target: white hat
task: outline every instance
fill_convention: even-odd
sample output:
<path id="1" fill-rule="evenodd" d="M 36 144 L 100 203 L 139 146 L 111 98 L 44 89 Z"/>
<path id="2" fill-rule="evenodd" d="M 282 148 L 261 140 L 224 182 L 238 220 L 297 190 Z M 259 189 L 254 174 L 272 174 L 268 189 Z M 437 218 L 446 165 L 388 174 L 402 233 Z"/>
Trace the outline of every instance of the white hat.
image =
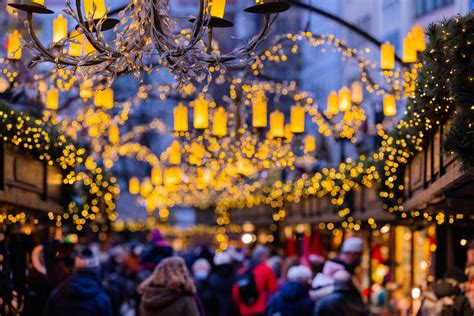
<path id="1" fill-rule="evenodd" d="M 363 240 L 357 237 L 353 237 L 344 241 L 343 245 L 342 246 L 341 252 L 350 252 L 359 253 L 363 252 Z"/>
<path id="2" fill-rule="evenodd" d="M 289 281 L 298 282 L 307 282 L 312 279 L 312 274 L 311 270 L 307 267 L 303 265 L 299 265 L 293 267 L 289 269 L 287 274 L 287 278 Z"/>
<path id="3" fill-rule="evenodd" d="M 215 265 L 218 266 L 226 264 L 231 264 L 232 262 L 232 255 L 228 252 L 220 252 L 215 255 L 213 260 Z"/>
<path id="4" fill-rule="evenodd" d="M 193 272 L 200 271 L 204 271 L 208 272 L 211 270 L 211 266 L 209 262 L 205 259 L 204 258 L 200 258 L 195 261 L 192 266 L 192 270 Z"/>
<path id="5" fill-rule="evenodd" d="M 98 269 L 100 264 L 99 261 L 98 257 L 93 253 L 91 249 L 87 248 L 84 248 L 75 258 L 75 266 L 76 270 L 89 270 Z"/>

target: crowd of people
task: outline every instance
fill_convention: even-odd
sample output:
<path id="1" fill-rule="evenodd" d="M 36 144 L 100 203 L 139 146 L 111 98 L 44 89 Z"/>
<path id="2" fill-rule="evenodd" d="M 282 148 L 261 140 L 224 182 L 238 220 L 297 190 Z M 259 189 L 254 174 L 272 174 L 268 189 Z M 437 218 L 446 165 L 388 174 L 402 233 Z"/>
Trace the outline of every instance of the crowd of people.
<path id="1" fill-rule="evenodd" d="M 362 294 L 361 288 L 354 274 L 362 259 L 363 241 L 355 237 L 345 240 L 338 256 L 330 259 L 317 258 L 302 261 L 297 258 L 284 258 L 273 256 L 269 248 L 260 245 L 247 253 L 233 249 L 215 253 L 206 247 L 201 247 L 185 253 L 176 253 L 159 232 L 154 231 L 149 245 L 132 242 L 112 247 L 102 254 L 89 245 L 76 250 L 68 270 L 64 260 L 61 282 L 41 301 L 37 294 L 46 292 L 48 287 L 39 287 L 35 294 L 33 288 L 25 303 L 25 315 L 39 315 L 41 309 L 45 316 L 67 315 L 130 316 L 205 316 L 283 316 L 370 315 L 369 307 Z M 443 279 L 434 285 L 434 291 L 427 294 L 418 312 L 420 316 L 442 315 L 449 307 L 450 315 L 469 316 L 474 314 L 460 286 L 466 276 L 459 269 L 451 268 Z"/>

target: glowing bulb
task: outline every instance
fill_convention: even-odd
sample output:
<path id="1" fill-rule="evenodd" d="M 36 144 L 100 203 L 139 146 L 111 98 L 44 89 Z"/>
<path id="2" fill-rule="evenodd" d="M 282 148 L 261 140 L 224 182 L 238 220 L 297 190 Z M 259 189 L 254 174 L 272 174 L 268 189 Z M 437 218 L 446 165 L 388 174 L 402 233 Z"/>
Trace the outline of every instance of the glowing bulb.
<path id="1" fill-rule="evenodd" d="M 224 137 L 227 133 L 227 116 L 224 108 L 222 107 L 218 107 L 216 111 L 214 112 L 213 123 L 213 135 L 217 136 L 218 137 Z"/>
<path id="2" fill-rule="evenodd" d="M 53 20 L 53 42 L 57 42 L 67 37 L 67 19 L 64 18 L 62 14 L 59 14 L 57 18 Z"/>
<path id="3" fill-rule="evenodd" d="M 180 103 L 175 107 L 173 111 L 174 115 L 174 130 L 177 132 L 187 132 L 188 130 L 188 110 L 186 106 L 185 106 L 181 103 Z"/>
<path id="4" fill-rule="evenodd" d="M 381 45 L 381 61 L 380 59 L 381 68 L 385 70 L 390 70 L 394 68 L 395 64 L 395 47 L 388 42 L 385 42 L 385 43 Z"/>
<path id="5" fill-rule="evenodd" d="M 226 0 L 212 0 L 210 3 L 211 7 L 210 11 L 210 15 L 213 17 L 222 18 L 220 19 L 224 18 L 225 7 L 226 5 Z"/>
<path id="6" fill-rule="evenodd" d="M 282 112 L 281 113 L 278 109 L 276 110 L 270 114 L 270 133 L 272 137 L 284 137 L 284 116 Z"/>
<path id="7" fill-rule="evenodd" d="M 421 52 L 425 50 L 426 48 L 425 32 L 422 26 L 418 24 L 412 27 L 412 33 L 414 37 L 415 47 L 417 51 Z"/>
<path id="8" fill-rule="evenodd" d="M 395 97 L 394 96 L 390 94 L 386 94 L 383 99 L 383 112 L 386 117 L 395 116 L 397 112 Z"/>
<path id="9" fill-rule="evenodd" d="M 262 128 L 267 126 L 267 104 L 264 93 L 260 91 L 257 95 L 256 99 L 252 106 L 252 126 L 256 128 Z"/>
<path id="10" fill-rule="evenodd" d="M 410 31 L 405 38 L 403 44 L 403 54 L 402 59 L 404 63 L 412 63 L 416 62 L 417 58 L 417 52 L 415 44 L 415 40 L 412 33 Z"/>
<path id="11" fill-rule="evenodd" d="M 140 182 L 138 178 L 136 177 L 131 177 L 129 181 L 129 190 L 130 194 L 135 195 L 137 195 L 140 191 Z"/>
<path id="12" fill-rule="evenodd" d="M 103 0 L 84 0 L 84 6 L 86 18 L 90 20 L 91 19 L 101 19 L 106 18 L 107 14 L 106 15 L 106 10 L 105 1 Z"/>
<path id="13" fill-rule="evenodd" d="M 51 110 L 58 110 L 59 98 L 59 93 L 57 88 L 53 87 L 48 91 L 46 101 L 46 108 L 47 108 Z"/>
<path id="14" fill-rule="evenodd" d="M 197 100 L 194 101 L 194 128 L 199 129 L 207 129 L 208 127 L 208 110 L 209 104 L 207 100 L 205 99 L 204 94 L 200 94 Z"/>
<path id="15" fill-rule="evenodd" d="M 8 38 L 7 49 L 7 55 L 9 59 L 17 60 L 21 58 L 22 54 L 22 50 L 21 41 L 22 37 L 18 30 L 14 30 L 9 36 Z"/>
<path id="16" fill-rule="evenodd" d="M 361 82 L 357 81 L 354 81 L 351 85 L 351 101 L 357 104 L 361 104 L 363 101 L 363 88 Z"/>
<path id="17" fill-rule="evenodd" d="M 339 90 L 338 98 L 339 104 L 339 110 L 343 112 L 348 111 L 351 109 L 351 94 L 349 89 L 345 86 Z"/>
<path id="18" fill-rule="evenodd" d="M 331 91 L 331 92 L 328 97 L 327 102 L 327 111 L 328 115 L 337 115 L 339 112 L 339 105 L 338 96 L 336 91 Z"/>
<path id="19" fill-rule="evenodd" d="M 305 129 L 305 109 L 298 104 L 297 105 L 292 107 L 291 110 L 290 122 L 291 130 L 292 133 L 303 133 Z"/>

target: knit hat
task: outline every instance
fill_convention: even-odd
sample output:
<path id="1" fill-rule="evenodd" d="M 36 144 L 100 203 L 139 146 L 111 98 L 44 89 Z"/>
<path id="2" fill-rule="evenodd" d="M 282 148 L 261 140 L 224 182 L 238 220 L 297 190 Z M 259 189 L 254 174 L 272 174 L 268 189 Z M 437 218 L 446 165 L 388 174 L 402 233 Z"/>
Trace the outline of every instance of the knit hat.
<path id="1" fill-rule="evenodd" d="M 357 237 L 351 237 L 353 238 L 348 238 L 348 239 L 344 241 L 343 246 L 342 244 L 341 252 L 348 252 L 359 253 L 363 252 L 363 240 Z"/>
<path id="2" fill-rule="evenodd" d="M 99 260 L 89 248 L 84 248 L 75 258 L 75 269 L 78 270 L 93 270 L 99 268 Z"/>
<path id="3" fill-rule="evenodd" d="M 164 238 L 164 237 L 161 232 L 157 229 L 153 231 L 151 237 L 151 243 L 152 243 L 157 246 L 167 246 L 169 245 L 167 241 Z"/>
<path id="4" fill-rule="evenodd" d="M 218 266 L 232 263 L 232 257 L 230 253 L 228 252 L 219 252 L 221 253 L 216 253 L 213 260 L 215 266 Z"/>
<path id="5" fill-rule="evenodd" d="M 299 265 L 293 267 L 289 269 L 287 275 L 287 279 L 290 281 L 303 283 L 307 283 L 312 278 L 312 274 L 311 270 L 307 267 L 303 265 Z"/>

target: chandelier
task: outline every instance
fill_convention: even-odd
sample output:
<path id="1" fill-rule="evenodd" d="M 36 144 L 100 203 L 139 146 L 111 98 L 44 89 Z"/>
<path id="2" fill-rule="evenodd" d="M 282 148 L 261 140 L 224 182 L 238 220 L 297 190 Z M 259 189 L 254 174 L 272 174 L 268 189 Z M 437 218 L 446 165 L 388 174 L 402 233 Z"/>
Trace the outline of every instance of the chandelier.
<path id="1" fill-rule="evenodd" d="M 226 67 L 241 67 L 250 65 L 256 58 L 255 50 L 259 44 L 267 38 L 271 26 L 279 14 L 291 8 L 289 3 L 276 0 L 257 0 L 255 5 L 246 9 L 247 13 L 263 15 L 264 22 L 259 33 L 246 42 L 244 46 L 222 54 L 213 40 L 213 29 L 232 27 L 234 23 L 224 18 L 226 0 L 199 0 L 199 13 L 189 21 L 193 23 L 192 29 L 175 34 L 176 18 L 169 16 L 169 0 L 141 0 L 131 1 L 119 14 L 119 20 L 108 17 L 108 11 L 103 0 L 76 0 L 74 8 L 69 0 L 65 1 L 66 9 L 65 14 L 71 16 L 78 25 L 69 33 L 66 19 L 61 14 L 54 20 L 53 31 L 53 42 L 47 49 L 38 38 L 32 23 L 34 14 L 54 14 L 44 4 L 44 0 L 22 0 L 21 3 L 8 4 L 14 8 L 27 13 L 26 23 L 31 39 L 27 44 L 35 53 L 37 57 L 31 65 L 41 62 L 51 62 L 61 68 L 70 68 L 83 73 L 87 78 L 97 74 L 105 75 L 110 82 L 119 75 L 132 73 L 137 77 L 165 66 L 181 83 L 187 83 L 191 80 L 203 81 L 209 74 L 209 67 L 219 65 Z M 113 44 L 108 43 L 104 32 L 112 29 L 116 32 Z M 207 43 L 203 40 L 207 33 Z"/>

